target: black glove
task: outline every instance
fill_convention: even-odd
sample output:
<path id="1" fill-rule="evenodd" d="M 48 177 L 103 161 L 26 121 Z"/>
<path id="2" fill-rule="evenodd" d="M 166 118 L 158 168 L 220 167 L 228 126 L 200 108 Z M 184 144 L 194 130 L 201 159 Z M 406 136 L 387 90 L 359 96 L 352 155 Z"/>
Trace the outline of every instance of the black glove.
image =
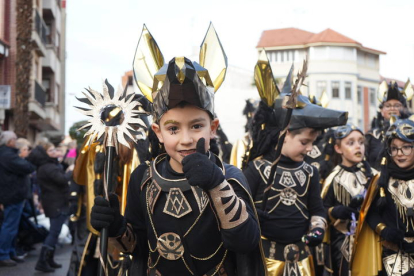
<path id="1" fill-rule="evenodd" d="M 322 243 L 324 236 L 324 234 L 325 230 L 321 228 L 317 227 L 312 230 L 306 235 L 303 237 L 303 241 L 309 246 L 313 247 L 318 245 Z"/>
<path id="2" fill-rule="evenodd" d="M 212 189 L 223 182 L 225 179 L 223 173 L 217 165 L 212 162 L 206 154 L 205 145 L 205 138 L 200 138 L 197 143 L 196 149 L 196 153 L 191 154 L 185 157 L 182 161 L 183 171 L 190 185 L 194 186 L 198 186 L 204 190 L 208 190 Z"/>
<path id="3" fill-rule="evenodd" d="M 361 207 L 362 204 L 364 200 L 364 196 L 362 195 L 358 195 L 352 198 L 350 203 L 349 206 L 350 207 L 356 210 Z"/>
<path id="4" fill-rule="evenodd" d="M 104 228 L 108 227 L 108 237 L 116 237 L 123 234 L 126 230 L 126 221 L 124 217 L 120 214 L 118 196 L 113 193 L 109 195 L 109 202 L 101 196 L 95 197 L 94 204 L 91 211 L 91 216 L 90 222 L 93 228 L 100 232 Z"/>
<path id="5" fill-rule="evenodd" d="M 335 219 L 352 219 L 352 213 L 354 213 L 357 219 L 358 213 L 355 209 L 346 206 L 340 205 L 338 206 L 336 206 L 332 209 L 331 214 Z"/>
<path id="6" fill-rule="evenodd" d="M 392 227 L 385 227 L 381 232 L 380 234 L 381 238 L 385 240 L 393 243 L 398 244 L 404 240 L 404 233 L 402 230 Z"/>

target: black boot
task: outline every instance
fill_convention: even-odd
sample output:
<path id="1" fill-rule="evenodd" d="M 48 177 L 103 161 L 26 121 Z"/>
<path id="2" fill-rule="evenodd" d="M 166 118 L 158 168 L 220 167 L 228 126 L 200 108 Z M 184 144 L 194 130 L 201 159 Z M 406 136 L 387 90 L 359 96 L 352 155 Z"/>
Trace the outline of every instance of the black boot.
<path id="1" fill-rule="evenodd" d="M 41 249 L 40 256 L 35 268 L 36 270 L 44 272 L 54 272 L 54 269 L 49 265 L 48 260 L 51 250 L 50 248 L 43 246 Z"/>
<path id="2" fill-rule="evenodd" d="M 54 259 L 55 248 L 54 247 L 51 251 L 50 249 L 50 254 L 48 256 L 48 263 L 50 267 L 55 268 L 61 268 L 62 266 L 62 265 L 55 262 Z"/>

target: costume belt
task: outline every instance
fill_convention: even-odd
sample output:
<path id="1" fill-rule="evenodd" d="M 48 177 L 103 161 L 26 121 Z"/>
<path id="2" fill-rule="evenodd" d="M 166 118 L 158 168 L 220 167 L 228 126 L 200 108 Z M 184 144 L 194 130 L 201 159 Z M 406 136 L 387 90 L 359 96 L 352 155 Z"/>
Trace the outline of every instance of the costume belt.
<path id="1" fill-rule="evenodd" d="M 262 242 L 264 253 L 266 258 L 276 260 L 287 262 L 294 262 L 301 261 L 306 258 L 310 255 L 309 250 L 305 243 L 301 241 L 297 242 L 298 243 L 286 244 L 277 243 L 262 237 Z"/>

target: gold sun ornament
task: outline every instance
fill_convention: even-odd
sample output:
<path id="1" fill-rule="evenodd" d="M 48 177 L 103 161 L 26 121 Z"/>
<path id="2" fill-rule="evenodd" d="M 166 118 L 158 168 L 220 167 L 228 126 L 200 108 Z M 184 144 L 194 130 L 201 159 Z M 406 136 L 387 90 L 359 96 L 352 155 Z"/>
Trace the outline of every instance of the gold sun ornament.
<path id="1" fill-rule="evenodd" d="M 77 130 L 88 129 L 84 136 L 89 136 L 88 144 L 99 139 L 104 135 L 103 142 L 104 147 L 110 146 L 114 147 L 118 153 L 118 145 L 117 141 L 121 144 L 129 148 L 130 146 L 126 139 L 126 136 L 136 143 L 137 136 L 142 130 L 146 128 L 144 121 L 140 119 L 140 115 L 149 115 L 144 110 L 140 102 L 134 99 L 135 92 L 128 93 L 126 87 L 123 92 L 120 87 L 115 94 L 114 89 L 106 79 L 103 85 L 103 94 L 100 93 L 90 88 L 85 90 L 88 92 L 82 92 L 85 98 L 76 98 L 81 102 L 89 106 L 88 108 L 80 107 L 75 107 L 84 115 L 91 117 L 86 124 Z"/>

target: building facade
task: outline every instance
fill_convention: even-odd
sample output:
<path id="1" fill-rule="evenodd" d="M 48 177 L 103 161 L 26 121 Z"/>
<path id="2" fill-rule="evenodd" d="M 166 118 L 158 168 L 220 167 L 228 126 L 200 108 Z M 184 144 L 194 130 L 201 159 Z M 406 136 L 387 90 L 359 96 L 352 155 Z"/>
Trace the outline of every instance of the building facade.
<path id="1" fill-rule="evenodd" d="M 329 100 L 328 108 L 349 111 L 349 121 L 367 131 L 370 127 L 372 118 L 376 116 L 378 104 L 377 95 L 378 86 L 381 80 L 379 72 L 379 59 L 381 55 L 387 53 L 365 47 L 360 43 L 333 30 L 327 29 L 319 33 L 313 33 L 294 28 L 264 30 L 257 46 L 259 53 L 265 48 L 272 67 L 275 78 L 283 81 L 293 63 L 296 74 L 301 67 L 304 59 L 308 57 L 307 86 L 302 88 L 302 93 L 306 95 L 310 93 L 318 97 L 325 91 Z"/>
<path id="2" fill-rule="evenodd" d="M 29 118 L 29 127 L 27 137 L 30 141 L 35 141 L 42 137 L 47 137 L 52 140 L 59 139 L 63 136 L 65 128 L 65 44 L 66 0 L 33 0 L 32 29 L 32 43 L 33 47 L 31 64 L 30 83 Z M 16 67 L 16 41 L 17 37 L 16 26 L 16 0 L 0 0 L 0 121 L 3 130 L 13 130 L 13 111 L 16 107 L 15 99 Z M 8 105 L 1 103 L 9 101 Z"/>

